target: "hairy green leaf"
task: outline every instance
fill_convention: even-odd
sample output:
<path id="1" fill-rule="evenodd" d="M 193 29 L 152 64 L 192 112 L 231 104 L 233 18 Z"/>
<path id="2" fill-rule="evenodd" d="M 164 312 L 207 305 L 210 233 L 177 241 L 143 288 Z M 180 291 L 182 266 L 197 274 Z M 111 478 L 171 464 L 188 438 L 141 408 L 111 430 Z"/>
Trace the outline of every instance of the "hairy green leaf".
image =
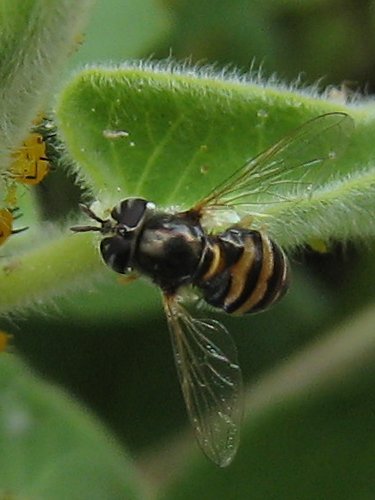
<path id="1" fill-rule="evenodd" d="M 18 148 L 27 133 L 33 119 L 44 109 L 51 94 L 51 87 L 61 72 L 61 67 L 77 44 L 77 36 L 82 30 L 92 0 L 80 0 L 74 2 L 70 0 L 54 0 L 47 2 L 40 0 L 3 0 L 0 9 L 0 56 L 1 60 L 0 77 L 1 98 L 0 103 L 0 144 L 2 150 Z"/>
<path id="2" fill-rule="evenodd" d="M 337 135 L 339 144 L 332 144 L 333 150 L 342 153 L 324 169 L 308 169 L 309 178 L 286 178 L 299 198 L 286 199 L 282 181 L 272 187 L 275 192 L 280 188 L 278 202 L 249 209 L 252 226 L 268 231 L 283 247 L 291 249 L 314 240 L 343 240 L 374 237 L 375 233 L 374 203 L 375 197 L 375 170 L 372 164 L 374 153 L 372 111 L 365 106 L 340 105 L 311 93 L 255 81 L 215 74 L 211 71 L 169 67 L 128 65 L 116 68 L 96 68 L 84 70 L 73 79 L 60 96 L 57 112 L 60 127 L 70 153 L 77 163 L 77 172 L 84 185 L 99 202 L 96 209 L 99 215 L 106 216 L 113 205 L 126 196 L 143 196 L 165 207 L 177 206 L 187 208 L 197 201 L 257 153 L 316 116 L 335 111 L 344 111 L 352 117 L 356 126 L 351 138 L 348 134 Z M 14 258 L 11 267 L 1 270 L 0 290 L 3 311 L 34 301 L 60 294 L 64 288 L 79 283 L 89 283 L 92 278 L 104 273 L 105 269 L 91 242 L 97 245 L 98 235 L 71 235 L 67 227 L 56 241 L 41 239 L 41 246 Z M 33 280 L 33 292 L 24 287 L 28 280 Z M 255 175 L 252 185 L 256 191 L 259 180 Z M 321 144 L 326 139 L 322 133 Z M 316 154 L 311 145 L 311 155 Z"/>
<path id="3" fill-rule="evenodd" d="M 262 215 L 258 221 L 255 215 L 253 223 L 259 227 L 264 227 L 285 246 L 293 247 L 314 238 L 342 240 L 362 236 L 366 237 L 375 235 L 375 222 L 369 211 L 374 208 L 375 172 L 371 162 L 375 153 L 371 139 L 374 125 L 365 109 L 332 102 L 312 94 L 233 77 L 222 78 L 209 71 L 169 67 L 131 66 L 94 68 L 81 72 L 62 93 L 58 110 L 61 128 L 71 153 L 80 165 L 79 173 L 85 186 L 102 202 L 104 210 L 126 196 L 142 196 L 165 206 L 177 205 L 186 208 L 206 195 L 217 185 L 258 153 L 313 117 L 332 111 L 344 111 L 354 119 L 356 127 L 353 137 L 344 133 L 326 137 L 333 151 L 346 150 L 336 160 L 320 169 L 307 168 L 295 174 L 289 196 L 293 201 L 284 202 L 286 193 L 281 181 L 271 189 L 279 195 L 279 202 L 267 207 L 249 207 L 248 212 Z M 314 150 L 312 145 L 308 154 L 320 156 L 319 145 L 324 143 L 326 130 Z M 260 181 L 255 175 L 250 187 L 256 190 Z M 291 180 L 287 168 L 280 180 Z M 291 194 L 298 190 L 298 197 Z"/>
<path id="4" fill-rule="evenodd" d="M 0 361 L 0 446 L 2 451 L 0 455 L 0 497 L 40 499 L 119 499 L 127 498 L 132 499 L 143 498 L 133 466 L 104 428 L 91 416 L 57 388 L 39 380 L 14 355 L 2 354 Z"/>

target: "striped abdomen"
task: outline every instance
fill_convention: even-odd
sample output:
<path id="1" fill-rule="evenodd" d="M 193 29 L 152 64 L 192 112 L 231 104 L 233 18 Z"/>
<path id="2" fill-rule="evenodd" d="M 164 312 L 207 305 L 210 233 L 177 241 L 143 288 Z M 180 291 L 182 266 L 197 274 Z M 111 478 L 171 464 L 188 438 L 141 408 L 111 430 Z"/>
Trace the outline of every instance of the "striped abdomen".
<path id="1" fill-rule="evenodd" d="M 263 233 L 251 230 L 232 228 L 216 236 L 209 237 L 205 255 L 199 270 L 199 275 L 194 284 L 202 290 L 205 301 L 209 304 L 233 314 L 241 314 L 259 312 L 269 307 L 280 299 L 286 292 L 288 285 L 289 272 L 287 259 L 280 247 Z"/>

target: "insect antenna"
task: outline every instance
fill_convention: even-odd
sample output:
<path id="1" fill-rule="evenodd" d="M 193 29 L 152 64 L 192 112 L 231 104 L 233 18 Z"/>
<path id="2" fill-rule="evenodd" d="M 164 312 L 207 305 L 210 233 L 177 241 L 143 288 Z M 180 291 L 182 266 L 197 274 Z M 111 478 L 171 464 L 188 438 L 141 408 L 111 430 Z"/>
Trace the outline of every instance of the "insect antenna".
<path id="1" fill-rule="evenodd" d="M 82 212 L 85 214 L 90 218 L 102 224 L 106 223 L 107 221 L 102 219 L 95 214 L 87 205 L 83 204 L 80 203 L 79 206 Z"/>
<path id="2" fill-rule="evenodd" d="M 102 228 L 97 226 L 92 226 L 86 225 L 88 226 L 74 226 L 70 228 L 71 231 L 76 232 L 83 232 L 96 231 L 101 232 L 102 230 Z"/>
<path id="3" fill-rule="evenodd" d="M 100 226 L 93 226 L 89 225 L 81 226 L 74 226 L 70 228 L 71 231 L 76 232 L 84 232 L 95 231 L 103 233 L 101 234 L 106 234 L 112 230 L 112 222 L 108 219 L 105 220 L 96 215 L 88 206 L 83 204 L 79 204 L 81 211 L 90 218 L 94 220 L 100 224 Z"/>

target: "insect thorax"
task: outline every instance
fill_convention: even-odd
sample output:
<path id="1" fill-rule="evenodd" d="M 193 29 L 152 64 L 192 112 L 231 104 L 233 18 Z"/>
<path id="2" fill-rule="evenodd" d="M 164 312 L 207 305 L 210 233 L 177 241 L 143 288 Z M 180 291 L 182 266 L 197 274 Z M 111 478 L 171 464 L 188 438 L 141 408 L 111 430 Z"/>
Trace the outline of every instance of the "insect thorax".
<path id="1" fill-rule="evenodd" d="M 151 279 L 166 292 L 175 293 L 180 286 L 191 284 L 201 260 L 206 238 L 200 225 L 192 223 L 187 217 L 162 213 L 156 213 L 145 220 L 142 231 L 139 236 L 137 247 L 134 257 L 134 268 Z"/>

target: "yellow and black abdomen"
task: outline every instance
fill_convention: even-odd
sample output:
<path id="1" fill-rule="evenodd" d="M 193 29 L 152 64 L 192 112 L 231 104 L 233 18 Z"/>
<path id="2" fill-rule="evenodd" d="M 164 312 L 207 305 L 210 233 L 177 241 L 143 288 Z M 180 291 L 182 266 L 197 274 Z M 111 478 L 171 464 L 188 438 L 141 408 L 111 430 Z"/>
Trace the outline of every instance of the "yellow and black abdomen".
<path id="1" fill-rule="evenodd" d="M 198 280 L 194 283 L 203 291 L 203 297 L 208 304 L 233 314 L 242 314 L 259 312 L 269 307 L 280 299 L 285 293 L 288 287 L 289 271 L 287 258 L 279 246 L 264 234 L 257 231 L 238 228 L 232 228 L 218 235 L 209 238 L 205 258 L 202 262 Z"/>

